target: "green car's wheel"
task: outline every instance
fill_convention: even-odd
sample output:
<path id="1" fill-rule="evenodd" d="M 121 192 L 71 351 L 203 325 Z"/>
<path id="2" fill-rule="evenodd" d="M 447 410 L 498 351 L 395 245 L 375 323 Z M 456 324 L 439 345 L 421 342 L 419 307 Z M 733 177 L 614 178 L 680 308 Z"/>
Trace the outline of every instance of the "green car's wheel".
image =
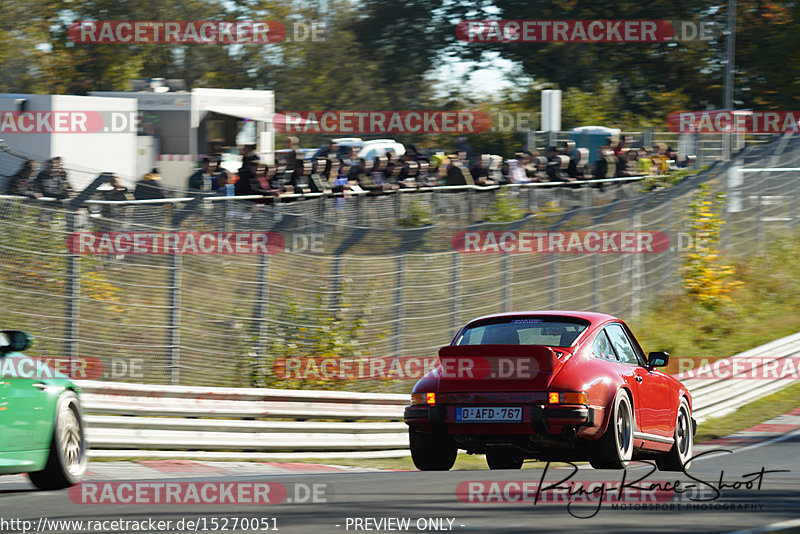
<path id="1" fill-rule="evenodd" d="M 71 391 L 66 391 L 60 395 L 56 406 L 54 428 L 48 460 L 45 468 L 41 471 L 29 473 L 30 478 L 34 485 L 41 489 L 59 489 L 68 487 L 80 481 L 86 470 L 88 462 L 85 432 L 80 405 L 77 395 Z"/>

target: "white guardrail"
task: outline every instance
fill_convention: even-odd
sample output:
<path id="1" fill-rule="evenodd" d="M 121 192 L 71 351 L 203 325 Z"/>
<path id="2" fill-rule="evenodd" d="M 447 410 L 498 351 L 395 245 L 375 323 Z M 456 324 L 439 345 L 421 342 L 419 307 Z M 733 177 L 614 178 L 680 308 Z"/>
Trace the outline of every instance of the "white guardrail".
<path id="1" fill-rule="evenodd" d="M 407 427 L 402 421 L 403 407 L 409 402 L 409 395 L 326 391 L 172 386 L 89 381 L 76 381 L 81 388 L 92 458 L 188 458 L 208 460 L 229 460 L 331 458 L 357 457 L 362 458 L 407 456 Z M 714 372 L 714 364 L 677 375 L 693 393 L 693 414 L 698 422 L 730 413 L 745 404 L 781 389 L 793 382 L 786 378 L 750 378 L 753 366 L 717 366 L 731 371 L 731 378 L 692 378 Z M 778 362 L 778 372 L 782 367 L 781 360 L 800 356 L 800 332 L 733 356 L 729 360 L 757 359 L 756 370 L 768 362 Z"/>

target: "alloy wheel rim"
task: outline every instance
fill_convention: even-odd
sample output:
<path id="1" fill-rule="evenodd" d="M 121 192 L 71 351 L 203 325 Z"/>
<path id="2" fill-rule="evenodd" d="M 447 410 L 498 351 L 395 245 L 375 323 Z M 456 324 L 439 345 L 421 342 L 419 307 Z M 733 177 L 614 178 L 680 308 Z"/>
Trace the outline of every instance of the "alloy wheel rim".
<path id="1" fill-rule="evenodd" d="M 676 429 L 676 437 L 678 444 L 678 450 L 682 458 L 685 458 L 689 452 L 688 423 L 685 411 L 681 410 L 679 415 L 678 422 Z"/>
<path id="2" fill-rule="evenodd" d="M 620 409 L 617 415 L 617 433 L 619 452 L 623 458 L 627 458 L 631 445 L 632 440 L 630 419 L 628 415 L 628 410 L 622 408 L 622 406 L 627 404 L 623 403 L 620 403 Z"/>
<path id="3" fill-rule="evenodd" d="M 72 475 L 78 472 L 82 469 L 83 457 L 83 441 L 80 423 L 76 414 L 71 405 L 68 403 L 62 407 L 59 421 L 61 453 L 66 468 Z"/>

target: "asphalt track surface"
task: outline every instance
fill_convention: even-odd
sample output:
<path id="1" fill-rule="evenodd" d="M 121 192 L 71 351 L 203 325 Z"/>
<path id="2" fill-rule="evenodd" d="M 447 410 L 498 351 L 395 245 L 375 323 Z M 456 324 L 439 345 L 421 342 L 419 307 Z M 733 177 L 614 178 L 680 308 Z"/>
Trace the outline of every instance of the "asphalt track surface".
<path id="1" fill-rule="evenodd" d="M 162 504 L 88 504 L 77 490 L 36 491 L 24 476 L 0 477 L 0 532 L 23 532 L 23 527 L 40 532 L 216 532 L 272 532 L 321 534 L 347 532 L 463 532 L 467 533 L 526 532 L 671 532 L 800 531 L 800 429 L 778 435 L 769 435 L 744 445 L 723 445 L 732 452 L 721 452 L 718 445 L 700 447 L 697 452 L 707 452 L 691 466 L 688 474 L 653 471 L 649 465 L 634 465 L 625 472 L 627 485 L 644 476 L 641 484 L 679 481 L 696 486 L 683 494 L 663 493 L 655 510 L 652 499 L 636 503 L 638 493 L 630 489 L 625 509 L 614 509 L 612 502 L 581 502 L 580 492 L 571 496 L 575 502 L 568 507 L 565 488 L 592 487 L 578 482 L 603 481 L 609 484 L 620 483 L 623 471 L 561 468 L 490 471 L 486 470 L 435 472 L 388 471 L 350 469 L 342 470 L 308 467 L 308 472 L 272 469 L 269 473 L 257 473 L 253 464 L 216 464 L 226 466 L 203 471 L 167 473 L 150 470 L 123 469 L 123 462 L 91 464 L 88 481 L 101 487 L 108 482 L 216 484 L 274 482 L 287 490 L 286 497 L 273 504 L 197 504 L 193 502 Z M 500 502 L 495 492 L 492 502 L 466 502 L 469 493 L 456 494 L 460 483 L 483 482 L 488 492 L 492 481 L 540 481 L 544 475 L 544 486 L 560 483 L 561 494 L 553 489 L 540 491 L 541 502 Z M 141 529 L 145 526 L 110 524 L 120 519 L 130 521 L 172 521 L 170 528 Z M 53 525 L 57 520 L 107 521 L 107 524 Z M 244 518 L 259 524 L 257 529 L 233 527 Z M 295 502 L 315 500 L 309 493 L 317 484 L 317 502 Z M 712 487 L 719 488 L 720 476 L 724 484 L 718 497 Z M 398 518 L 401 523 L 386 523 L 387 518 Z M 689 496 L 710 500 L 690 502 Z M 511 499 L 521 494 L 508 490 Z"/>

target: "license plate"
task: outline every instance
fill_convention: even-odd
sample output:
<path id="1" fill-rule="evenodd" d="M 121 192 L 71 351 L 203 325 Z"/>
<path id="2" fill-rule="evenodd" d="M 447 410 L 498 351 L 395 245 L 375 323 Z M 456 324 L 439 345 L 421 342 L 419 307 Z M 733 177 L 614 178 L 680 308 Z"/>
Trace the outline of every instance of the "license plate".
<path id="1" fill-rule="evenodd" d="M 522 407 L 456 407 L 456 422 L 521 422 L 522 418 Z"/>

